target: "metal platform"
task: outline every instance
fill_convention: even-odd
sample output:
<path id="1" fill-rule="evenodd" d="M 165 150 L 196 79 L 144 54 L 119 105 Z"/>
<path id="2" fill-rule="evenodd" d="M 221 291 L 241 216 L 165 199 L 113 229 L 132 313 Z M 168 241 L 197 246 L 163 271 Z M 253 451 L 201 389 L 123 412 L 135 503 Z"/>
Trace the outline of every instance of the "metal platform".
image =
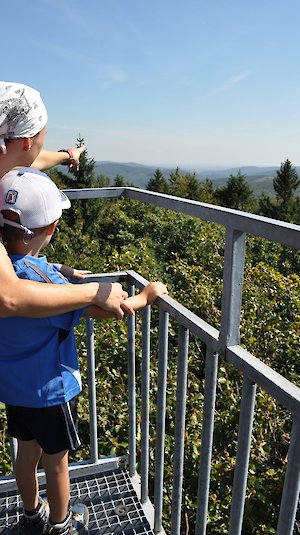
<path id="1" fill-rule="evenodd" d="M 154 535 L 136 492 L 133 481 L 126 470 L 122 468 L 98 473 L 93 473 L 75 476 L 71 475 L 71 505 L 79 501 L 84 503 L 89 508 L 89 526 L 88 531 L 89 535 L 102 535 L 106 534 L 123 535 L 133 535 L 137 534 Z M 22 503 L 17 492 L 15 482 L 11 481 L 6 485 L 1 485 L 0 490 L 0 535 L 19 535 L 18 525 L 19 517 L 22 512 Z M 45 495 L 45 484 L 40 484 L 41 496 Z"/>

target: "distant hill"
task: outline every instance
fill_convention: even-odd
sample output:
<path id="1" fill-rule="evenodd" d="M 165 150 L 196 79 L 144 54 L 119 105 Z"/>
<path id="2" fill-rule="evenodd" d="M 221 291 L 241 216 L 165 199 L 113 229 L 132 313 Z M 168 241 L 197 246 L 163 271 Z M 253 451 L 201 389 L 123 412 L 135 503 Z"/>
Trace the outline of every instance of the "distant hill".
<path id="1" fill-rule="evenodd" d="M 243 167 L 234 167 L 226 169 L 189 169 L 180 168 L 180 172 L 196 172 L 197 177 L 201 182 L 207 178 L 213 181 L 214 187 L 219 187 L 224 185 L 230 175 L 236 176 L 239 171 L 244 174 L 253 192 L 256 196 L 260 196 L 263 192 L 269 194 L 273 194 L 273 180 L 279 167 L 269 167 L 245 166 Z M 158 167 L 166 179 L 177 167 L 170 168 L 157 165 L 152 166 L 140 164 L 134 162 L 122 163 L 107 161 L 97 161 L 95 167 L 95 172 L 96 176 L 102 175 L 111 179 L 111 185 L 117 175 L 121 175 L 127 183 L 136 187 L 145 188 L 150 178 L 152 178 Z M 300 167 L 295 167 L 299 176 L 300 176 Z"/>
<path id="2" fill-rule="evenodd" d="M 131 183 L 136 186 L 144 189 L 149 180 L 154 174 L 157 168 L 159 167 L 161 171 L 164 175 L 167 178 L 172 171 L 174 171 L 174 168 L 162 168 L 158 166 L 151 166 L 144 165 L 131 162 L 129 163 L 121 163 L 106 161 L 101 162 L 97 161 L 95 167 L 95 171 L 96 175 L 101 175 L 105 176 L 109 178 L 113 181 L 118 173 L 120 176 L 121 174 L 126 182 Z"/>

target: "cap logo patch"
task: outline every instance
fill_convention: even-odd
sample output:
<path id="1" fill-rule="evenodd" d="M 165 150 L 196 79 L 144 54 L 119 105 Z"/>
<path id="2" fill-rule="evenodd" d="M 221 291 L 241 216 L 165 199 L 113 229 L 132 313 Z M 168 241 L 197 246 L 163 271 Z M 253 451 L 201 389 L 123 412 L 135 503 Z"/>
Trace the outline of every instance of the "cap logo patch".
<path id="1" fill-rule="evenodd" d="M 6 199 L 5 200 L 7 204 L 15 204 L 18 196 L 18 191 L 14 190 L 9 190 L 6 195 Z"/>

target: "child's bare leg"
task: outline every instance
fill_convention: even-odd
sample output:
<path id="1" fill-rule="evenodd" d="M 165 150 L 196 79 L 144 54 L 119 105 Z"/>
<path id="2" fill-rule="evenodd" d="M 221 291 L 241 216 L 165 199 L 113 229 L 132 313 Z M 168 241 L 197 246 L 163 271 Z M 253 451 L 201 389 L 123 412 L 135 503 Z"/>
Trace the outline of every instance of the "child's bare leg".
<path id="1" fill-rule="evenodd" d="M 25 510 L 32 511 L 38 506 L 38 490 L 37 469 L 42 451 L 40 446 L 35 440 L 25 441 L 18 440 L 18 449 L 15 467 L 15 473 L 16 479 Z"/>
<path id="2" fill-rule="evenodd" d="M 63 451 L 56 454 L 47 454 L 43 451 L 42 458 L 42 464 L 45 471 L 47 484 L 47 497 L 50 509 L 50 518 L 53 523 L 60 523 L 64 521 L 68 513 L 68 509 L 70 492 L 70 485 L 68 465 L 68 451 Z"/>

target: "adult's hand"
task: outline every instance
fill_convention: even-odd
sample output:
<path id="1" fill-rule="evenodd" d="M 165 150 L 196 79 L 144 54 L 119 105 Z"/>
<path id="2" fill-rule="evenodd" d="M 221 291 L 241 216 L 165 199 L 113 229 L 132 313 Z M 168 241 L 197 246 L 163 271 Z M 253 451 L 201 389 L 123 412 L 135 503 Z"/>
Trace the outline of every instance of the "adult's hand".
<path id="1" fill-rule="evenodd" d="M 128 293 L 124 291 L 120 283 L 99 283 L 99 289 L 93 303 L 103 309 L 109 311 L 113 313 L 117 319 L 122 319 L 125 312 L 131 315 L 135 314 L 130 305 L 123 302 L 128 297 Z"/>
<path id="2" fill-rule="evenodd" d="M 79 169 L 79 160 L 81 153 L 85 151 L 86 149 L 85 145 L 82 145 L 82 146 L 70 149 L 69 150 L 71 151 L 73 159 L 69 166 L 69 169 L 75 171 Z"/>

